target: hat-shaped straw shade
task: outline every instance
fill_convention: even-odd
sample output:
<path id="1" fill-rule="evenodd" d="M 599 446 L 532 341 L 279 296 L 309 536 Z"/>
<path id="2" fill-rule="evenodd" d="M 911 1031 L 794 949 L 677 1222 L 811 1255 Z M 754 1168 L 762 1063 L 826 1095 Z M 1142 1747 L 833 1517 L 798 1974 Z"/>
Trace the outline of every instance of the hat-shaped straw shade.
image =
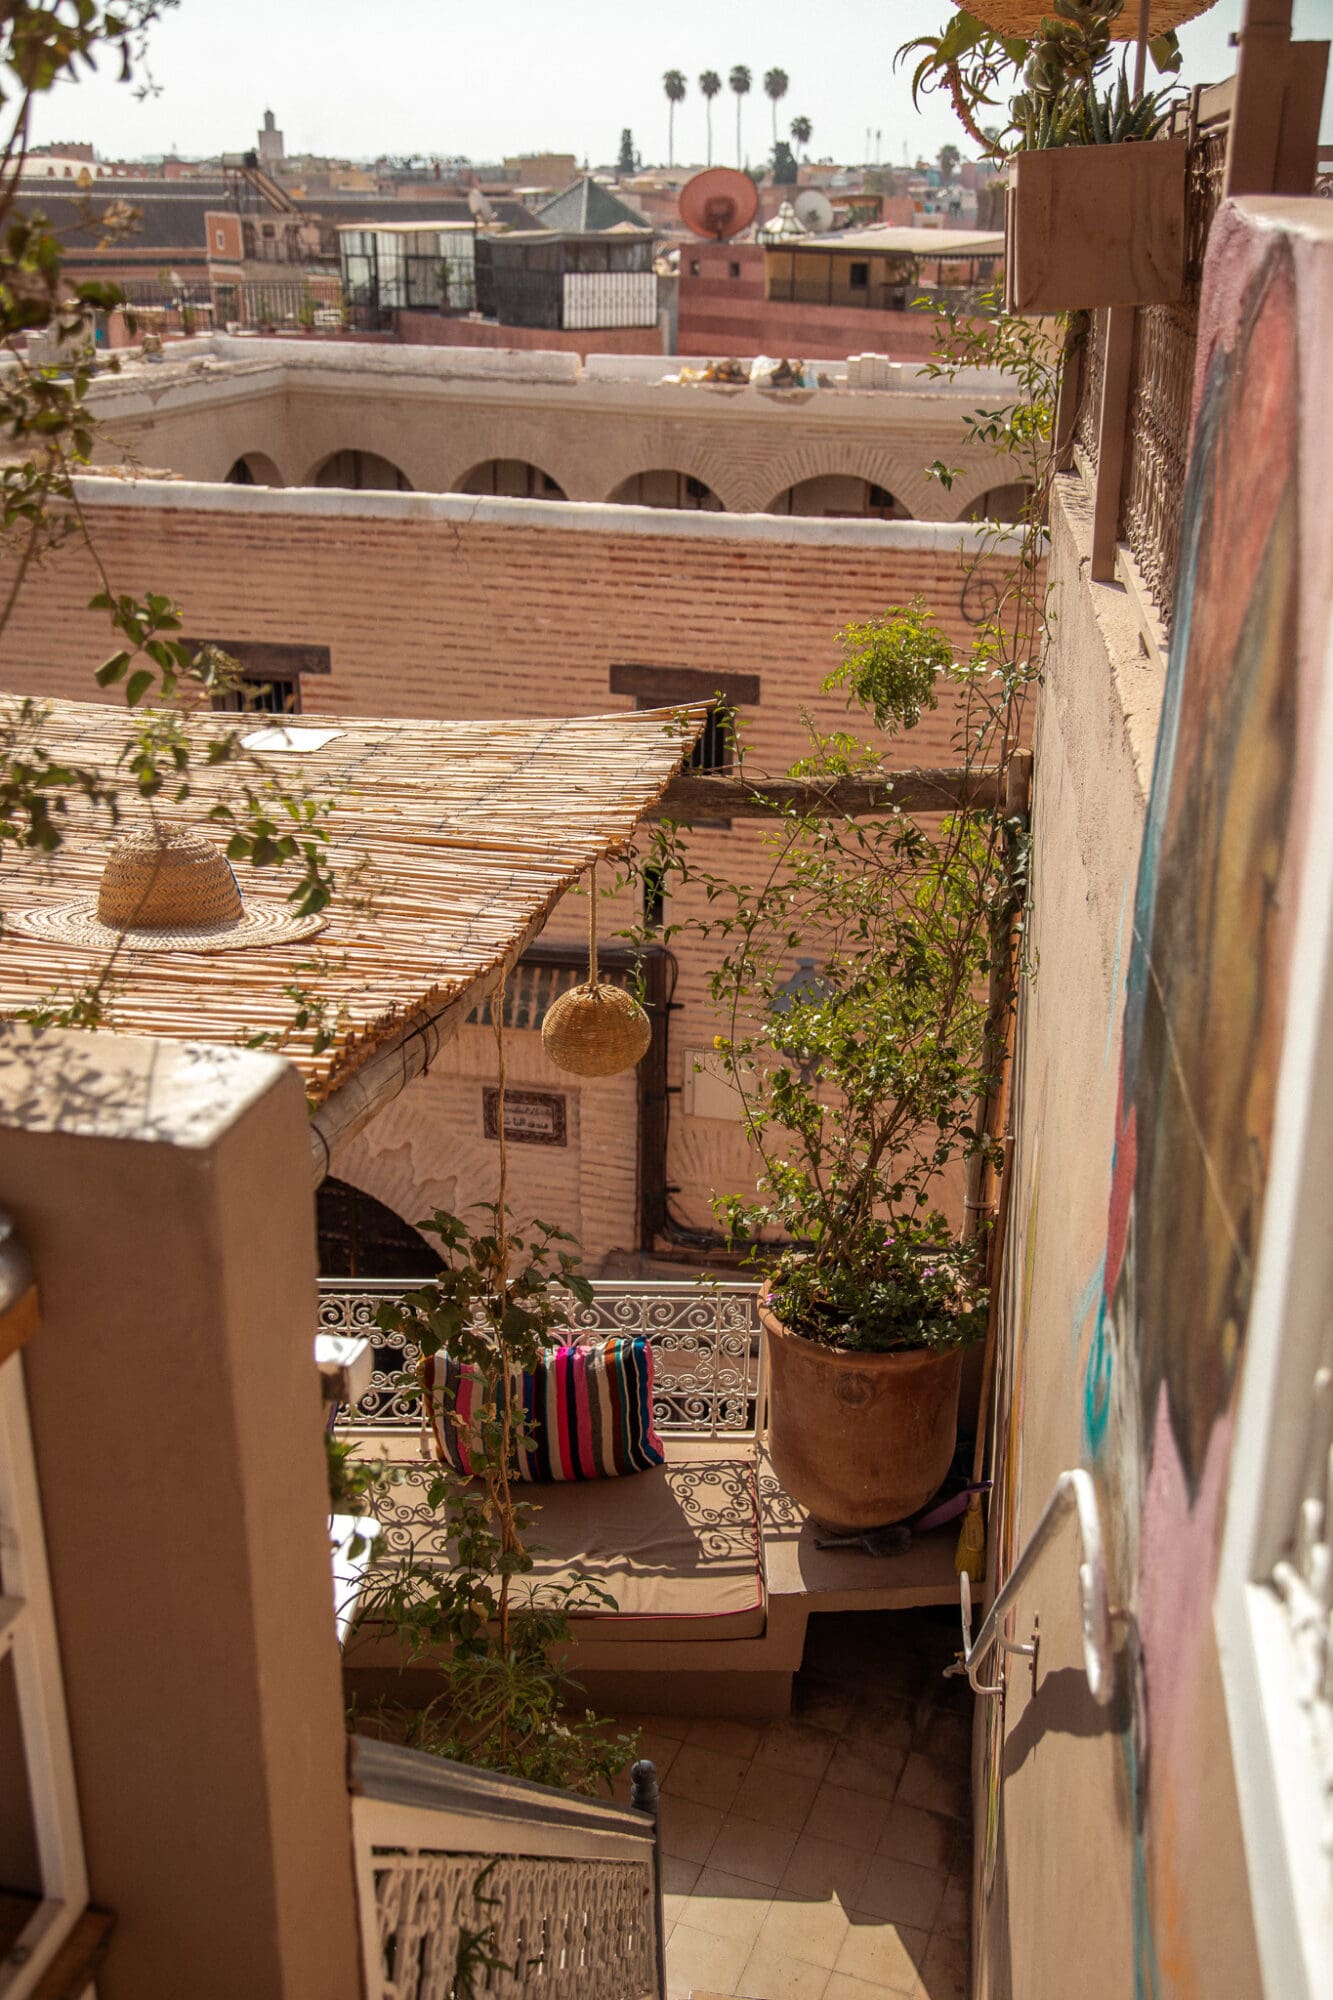
<path id="1" fill-rule="evenodd" d="M 102 923 L 118 930 L 198 928 L 235 925 L 243 915 L 243 901 L 232 870 L 224 855 L 208 840 L 187 828 L 169 827 L 159 836 L 152 828 L 133 833 L 116 842 L 107 859 L 98 891 L 97 914 Z"/>
<path id="2" fill-rule="evenodd" d="M 106 951 L 124 944 L 136 951 L 230 951 L 307 937 L 324 928 L 323 916 L 300 916 L 281 903 L 256 900 L 247 907 L 227 857 L 204 835 L 184 826 L 147 827 L 123 835 L 109 848 L 96 898 L 9 912 L 5 925 L 28 935 L 90 951 Z"/>
<path id="3" fill-rule="evenodd" d="M 1039 31 L 1045 19 L 1060 19 L 1054 4 L 1041 4 L 1041 0 L 976 0 L 965 9 L 986 26 L 1004 36 L 1031 40 Z M 1214 0 L 1149 0 L 1148 35 L 1154 37 L 1176 28 L 1204 13 L 1214 4 Z M 1110 27 L 1111 39 L 1118 41 L 1137 40 L 1140 24 L 1140 0 L 1126 0 L 1125 6 Z"/>

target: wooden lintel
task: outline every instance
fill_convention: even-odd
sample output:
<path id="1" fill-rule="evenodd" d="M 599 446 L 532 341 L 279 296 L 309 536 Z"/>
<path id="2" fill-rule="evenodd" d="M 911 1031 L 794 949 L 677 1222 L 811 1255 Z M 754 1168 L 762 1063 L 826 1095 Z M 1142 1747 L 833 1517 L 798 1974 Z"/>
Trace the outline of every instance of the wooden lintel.
<path id="1" fill-rule="evenodd" d="M 832 780 L 749 779 L 686 772 L 672 778 L 653 816 L 680 822 L 708 819 L 762 817 L 786 811 L 848 817 L 877 815 L 896 808 L 911 812 L 947 812 L 963 809 L 989 811 L 1003 803 L 1003 781 L 997 769 L 912 768 L 875 777 L 845 777 Z"/>

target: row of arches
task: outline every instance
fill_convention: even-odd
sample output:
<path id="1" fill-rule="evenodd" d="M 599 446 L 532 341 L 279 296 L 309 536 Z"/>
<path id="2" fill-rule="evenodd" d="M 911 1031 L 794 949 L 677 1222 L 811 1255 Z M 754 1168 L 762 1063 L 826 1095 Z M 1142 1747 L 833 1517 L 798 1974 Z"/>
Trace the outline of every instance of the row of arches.
<path id="1" fill-rule="evenodd" d="M 906 520 L 914 518 L 903 498 L 868 478 L 844 473 L 821 473 L 795 482 L 779 491 L 761 511 L 776 515 L 807 518 Z M 726 512 L 726 506 L 713 489 L 695 474 L 663 466 L 637 472 L 620 481 L 605 497 L 607 503 L 689 511 Z M 448 491 L 482 496 L 561 501 L 569 498 L 563 486 L 542 467 L 523 459 L 493 458 L 474 464 Z M 396 464 L 375 452 L 344 448 L 322 459 L 301 484 L 318 488 L 360 491 L 413 491 L 410 480 Z M 1027 495 L 1026 487 L 1013 485 L 991 489 L 968 504 L 965 519 L 1016 520 Z M 226 477 L 232 484 L 279 487 L 285 483 L 271 457 L 256 451 L 237 457 Z"/>

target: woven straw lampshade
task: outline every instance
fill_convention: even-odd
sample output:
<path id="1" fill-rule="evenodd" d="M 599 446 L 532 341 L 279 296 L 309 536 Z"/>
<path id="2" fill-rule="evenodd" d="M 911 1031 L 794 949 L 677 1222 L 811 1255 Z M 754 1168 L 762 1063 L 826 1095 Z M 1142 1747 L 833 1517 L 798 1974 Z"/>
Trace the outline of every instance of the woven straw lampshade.
<path id="1" fill-rule="evenodd" d="M 1058 17 L 1052 0 L 974 0 L 968 0 L 966 11 L 998 33 L 1009 37 L 1029 39 L 1039 31 L 1043 20 Z M 1209 10 L 1216 0 L 1149 0 L 1148 35 L 1154 37 L 1176 28 Z M 1111 27 L 1111 39 L 1119 41 L 1137 40 L 1140 24 L 1140 0 L 1126 0 L 1123 10 Z"/>
<path id="2" fill-rule="evenodd" d="M 322 916 L 297 916 L 278 903 L 254 903 L 246 907 L 229 861 L 210 840 L 189 828 L 171 826 L 139 829 L 117 840 L 107 856 L 96 898 L 10 913 L 6 922 L 32 936 L 97 951 L 112 949 L 122 940 L 136 950 L 216 952 L 304 938 L 323 928 Z"/>
<path id="3" fill-rule="evenodd" d="M 632 995 L 619 986 L 602 984 L 599 977 L 598 958 L 596 863 L 591 868 L 589 914 L 589 980 L 559 996 L 547 1011 L 542 1026 L 543 1047 L 550 1060 L 560 1068 L 584 1076 L 611 1076 L 636 1066 L 648 1049 L 652 1031 L 648 1017 Z"/>
<path id="4" fill-rule="evenodd" d="M 549 1057 L 558 1067 L 585 1076 L 608 1076 L 632 1068 L 642 1059 L 651 1041 L 651 1024 L 643 1009 L 630 993 L 619 986 L 586 982 L 559 996 L 546 1013 L 542 1028 L 543 1047 Z"/>

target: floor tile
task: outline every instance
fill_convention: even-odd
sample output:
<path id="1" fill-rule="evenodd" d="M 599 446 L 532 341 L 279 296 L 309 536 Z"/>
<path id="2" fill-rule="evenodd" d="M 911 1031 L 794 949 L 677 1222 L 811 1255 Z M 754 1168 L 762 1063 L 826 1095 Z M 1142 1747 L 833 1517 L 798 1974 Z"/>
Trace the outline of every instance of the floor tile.
<path id="1" fill-rule="evenodd" d="M 798 1839 L 779 1886 L 784 1891 L 809 1900 L 836 1899 L 845 1911 L 857 1907 L 857 1898 L 873 1857 L 864 1849 L 846 1845 L 803 1832 Z"/>
<path id="2" fill-rule="evenodd" d="M 928 1931 L 933 1927 L 945 1893 L 948 1878 L 939 1870 L 924 1868 L 890 1855 L 876 1855 L 871 1859 L 858 1893 L 855 1909 L 874 1917 Z"/>
<path id="3" fill-rule="evenodd" d="M 645 1733 L 649 1733 L 682 1742 L 687 1738 L 691 1718 L 677 1716 L 643 1713 L 630 1715 L 621 1719 L 626 1728 L 636 1728 Z"/>
<path id="4" fill-rule="evenodd" d="M 834 1970 L 894 1994 L 912 1994 L 917 1984 L 929 1942 L 926 1932 L 888 1923 L 866 1924 L 854 1922 L 850 1925 Z"/>
<path id="5" fill-rule="evenodd" d="M 753 1757 L 761 1741 L 763 1726 L 723 1717 L 694 1718 L 688 1725 L 687 1741 L 689 1745 L 701 1747 L 747 1760 Z"/>
<path id="6" fill-rule="evenodd" d="M 948 1868 L 951 1845 L 958 1835 L 957 1823 L 941 1816 L 895 1800 L 888 1808 L 877 1842 L 877 1851 L 924 1867 Z"/>
<path id="7" fill-rule="evenodd" d="M 970 1805 L 970 1786 L 966 1775 L 925 1757 L 916 1751 L 908 1755 L 895 1796 L 897 1801 L 958 1819 L 967 1819 Z"/>
<path id="8" fill-rule="evenodd" d="M 659 1823 L 664 1854 L 687 1861 L 701 1863 L 706 1860 L 723 1823 L 724 1815 L 716 1809 L 665 1793 L 662 1798 Z"/>
<path id="9" fill-rule="evenodd" d="M 823 2000 L 830 1975 L 825 1968 L 794 1959 L 761 1944 L 754 1949 L 734 1992 L 744 2000 Z"/>
<path id="10" fill-rule="evenodd" d="M 715 1808 L 724 1813 L 730 1808 L 749 1766 L 747 1759 L 694 1745 L 687 1741 L 676 1753 L 664 1784 L 664 1793 Z"/>
<path id="11" fill-rule="evenodd" d="M 687 1913 L 689 1896 L 701 1872 L 701 1863 L 664 1854 L 662 1860 L 663 1921 L 670 1927 Z"/>
<path id="12" fill-rule="evenodd" d="M 774 1767 L 800 1776 L 822 1778 L 837 1744 L 837 1737 L 829 1731 L 802 1721 L 785 1718 L 769 1723 L 755 1753 L 755 1764 Z"/>
<path id="13" fill-rule="evenodd" d="M 819 1779 L 782 1771 L 774 1766 L 753 1764 L 743 1780 L 732 1803 L 735 1810 L 745 1817 L 799 1831 L 803 1827 L 819 1787 Z"/>
<path id="14" fill-rule="evenodd" d="M 970 1932 L 971 1914 L 971 1881 L 954 1875 L 949 1880 L 939 1909 L 936 1915 L 933 1928 L 948 1935 L 967 1939 Z"/>
<path id="15" fill-rule="evenodd" d="M 703 1869 L 690 1896 L 687 1917 L 690 1927 L 714 1934 L 742 1940 L 752 1949 L 771 1904 L 771 1897 L 762 1886 L 715 1868 L 710 1864 Z"/>
<path id="16" fill-rule="evenodd" d="M 891 1990 L 880 1984 L 868 1982 L 845 1973 L 834 1972 L 830 1975 L 821 2000 L 884 2000 L 884 1995 Z M 699 1996 L 692 1996 L 692 2000 L 699 2000 Z"/>
<path id="17" fill-rule="evenodd" d="M 709 1865 L 771 1889 L 779 1882 L 798 1838 L 797 1829 L 757 1821 L 732 1813 L 727 1816 L 709 1854 Z"/>
<path id="18" fill-rule="evenodd" d="M 936 1761 L 964 1771 L 970 1769 L 972 1749 L 972 1726 L 969 1718 L 927 1706 L 923 1712 L 918 1708 L 915 1718 L 913 1748 Z"/>
<path id="19" fill-rule="evenodd" d="M 970 1977 L 970 1956 L 968 1946 L 963 1940 L 936 1934 L 929 1941 L 922 1964 L 918 1991 L 921 2000 L 967 2000 Z"/>
<path id="20" fill-rule="evenodd" d="M 868 1855 L 880 1844 L 883 1829 L 893 1809 L 890 1800 L 882 1795 L 858 1792 L 827 1782 L 820 1786 L 803 1831 L 823 1839 L 835 1840 L 847 1845 L 862 1847 Z"/>
<path id="21" fill-rule="evenodd" d="M 906 1750 L 916 1747 L 916 1707 L 912 1704 L 892 1698 L 882 1698 L 856 1705 L 843 1733 L 846 1740 L 860 1744 L 867 1741 Z"/>
<path id="22" fill-rule="evenodd" d="M 786 1891 L 781 1891 L 769 1910 L 759 1934 L 758 1943 L 765 1951 L 824 1968 L 826 1974 L 834 1969 L 849 1928 L 848 1919 L 840 1904 L 831 1899 L 818 1902 L 810 1901 Z"/>
<path id="23" fill-rule="evenodd" d="M 808 1676 L 802 1673 L 796 1677 L 793 1699 L 793 1713 L 799 1720 L 840 1734 L 854 1712 L 854 1699 L 848 1690 L 813 1674 Z"/>
<path id="24" fill-rule="evenodd" d="M 697 1989 L 710 1989 L 731 1995 L 750 1954 L 749 1943 L 696 1929 L 683 1923 L 677 1923 L 666 1946 L 667 1982 L 669 1990 L 683 1989 L 687 1994 Z"/>
<path id="25" fill-rule="evenodd" d="M 663 1784 L 681 1745 L 676 1739 L 659 1735 L 654 1732 L 643 1732 L 640 1739 L 639 1758 L 654 1762 L 659 1785 Z"/>
<path id="26" fill-rule="evenodd" d="M 882 1797 L 887 1801 L 893 1799 L 909 1754 L 903 1748 L 869 1739 L 855 1740 L 845 1734 L 838 1743 L 825 1774 L 827 1782 L 849 1790 Z"/>

